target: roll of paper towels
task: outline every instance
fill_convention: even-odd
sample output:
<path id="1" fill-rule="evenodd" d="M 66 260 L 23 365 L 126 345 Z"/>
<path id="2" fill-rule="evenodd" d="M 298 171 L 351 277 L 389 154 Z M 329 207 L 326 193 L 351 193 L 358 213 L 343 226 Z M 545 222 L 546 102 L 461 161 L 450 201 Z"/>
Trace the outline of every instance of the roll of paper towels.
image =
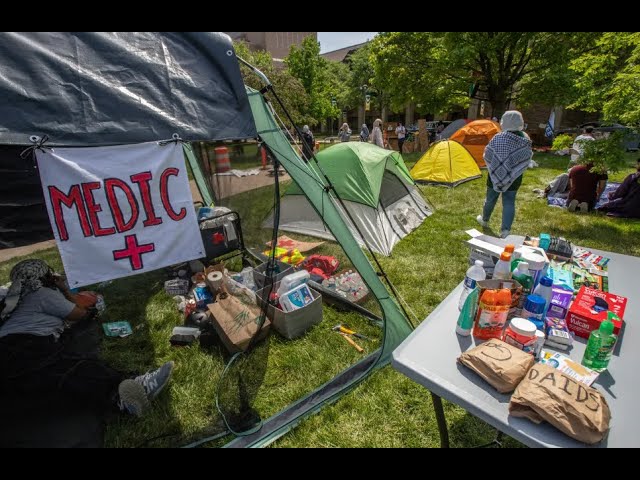
<path id="1" fill-rule="evenodd" d="M 222 272 L 216 271 L 212 271 L 207 274 L 207 279 L 211 287 L 217 290 L 221 287 L 223 279 L 223 275 Z"/>

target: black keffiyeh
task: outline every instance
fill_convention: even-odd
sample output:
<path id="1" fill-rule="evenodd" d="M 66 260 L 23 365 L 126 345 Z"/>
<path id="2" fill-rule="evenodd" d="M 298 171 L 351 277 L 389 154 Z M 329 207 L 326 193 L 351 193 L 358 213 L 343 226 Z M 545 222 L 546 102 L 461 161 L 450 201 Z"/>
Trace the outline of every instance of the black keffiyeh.
<path id="1" fill-rule="evenodd" d="M 505 192 L 518 177 L 525 171 L 528 166 L 532 156 L 532 143 L 528 138 L 522 137 L 510 132 L 506 131 L 494 136 L 487 146 L 484 153 L 484 159 L 486 163 L 494 190 L 498 192 Z"/>

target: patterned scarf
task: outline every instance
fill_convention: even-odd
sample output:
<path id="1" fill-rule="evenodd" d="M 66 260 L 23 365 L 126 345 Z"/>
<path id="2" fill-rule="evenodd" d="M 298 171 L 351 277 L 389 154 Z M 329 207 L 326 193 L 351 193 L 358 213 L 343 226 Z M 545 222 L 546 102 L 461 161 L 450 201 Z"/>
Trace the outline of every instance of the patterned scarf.
<path id="1" fill-rule="evenodd" d="M 5 321 L 15 309 L 22 297 L 28 293 L 34 292 L 43 287 L 42 278 L 49 273 L 52 273 L 52 269 L 44 261 L 37 259 L 31 259 L 20 262 L 14 266 L 10 273 L 11 286 L 5 298 L 5 306 L 0 313 L 0 320 Z"/>
<path id="2" fill-rule="evenodd" d="M 518 177 L 526 170 L 532 157 L 532 142 L 527 138 L 521 137 L 511 132 L 505 131 L 494 136 L 487 146 L 484 153 L 484 157 L 493 185 L 493 189 L 498 192 L 505 192 Z"/>

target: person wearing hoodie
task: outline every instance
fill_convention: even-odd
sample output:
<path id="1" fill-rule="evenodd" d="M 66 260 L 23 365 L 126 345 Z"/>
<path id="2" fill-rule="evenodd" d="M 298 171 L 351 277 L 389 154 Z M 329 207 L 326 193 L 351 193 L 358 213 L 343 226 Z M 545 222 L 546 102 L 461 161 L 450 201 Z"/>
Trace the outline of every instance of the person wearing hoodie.
<path id="1" fill-rule="evenodd" d="M 494 136 L 485 149 L 484 156 L 488 171 L 487 182 L 487 191 L 482 213 L 476 217 L 479 224 L 487 229 L 493 211 L 499 197 L 502 196 L 502 220 L 500 237 L 504 238 L 509 235 L 515 216 L 515 199 L 522 182 L 523 173 L 529 165 L 532 155 L 532 142 L 524 131 L 524 121 L 520 111 L 512 110 L 504 113 L 501 119 L 502 132 Z"/>

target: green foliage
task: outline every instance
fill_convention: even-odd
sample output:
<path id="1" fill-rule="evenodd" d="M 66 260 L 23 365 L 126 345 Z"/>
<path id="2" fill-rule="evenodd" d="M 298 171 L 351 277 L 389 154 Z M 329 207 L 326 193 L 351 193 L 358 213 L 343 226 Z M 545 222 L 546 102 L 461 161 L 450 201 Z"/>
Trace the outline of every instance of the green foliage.
<path id="1" fill-rule="evenodd" d="M 333 106 L 331 100 L 341 98 L 344 90 L 344 82 L 347 76 L 346 66 L 342 66 L 329 62 L 319 55 L 321 45 L 312 37 L 305 37 L 300 46 L 292 45 L 289 54 L 286 58 L 285 62 L 291 74 L 300 81 L 310 99 L 309 108 L 310 115 L 314 119 L 308 123 L 313 126 L 328 117 L 336 117 L 340 111 L 339 105 Z"/>
<path id="2" fill-rule="evenodd" d="M 557 151 L 569 148 L 571 148 L 573 143 L 574 139 L 571 135 L 566 134 L 562 134 L 555 137 L 552 144 L 552 149 Z"/>
<path id="3" fill-rule="evenodd" d="M 285 69 L 279 69 L 274 66 L 272 56 L 267 51 L 250 51 L 246 43 L 241 41 L 233 43 L 236 54 L 263 72 L 272 83 L 276 92 L 296 124 L 303 124 L 312 123 L 313 119 L 308 115 L 310 99 L 299 79 L 295 77 Z M 259 90 L 264 86 L 258 77 L 247 67 L 241 64 L 241 71 L 245 84 Z M 281 108 L 276 102 L 272 102 L 279 116 L 288 123 Z"/>
<path id="4" fill-rule="evenodd" d="M 518 100 L 521 104 L 532 100 L 556 103 L 569 95 L 572 78 L 567 66 L 575 44 L 580 44 L 586 34 L 578 34 L 559 32 L 386 32 L 373 39 L 373 61 L 378 84 L 390 93 L 393 105 L 399 106 L 410 100 L 422 104 L 433 113 L 443 112 L 454 106 L 467 106 L 471 97 L 479 98 L 485 94 L 493 108 L 492 115 L 501 115 L 512 101 Z"/>
<path id="5" fill-rule="evenodd" d="M 581 143 L 583 147 L 583 153 L 578 161 L 583 164 L 593 163 L 592 171 L 603 173 L 609 172 L 612 173 L 618 172 L 626 167 L 624 143 L 624 138 L 625 134 L 621 132 L 616 132 L 607 137 Z"/>
<path id="6" fill-rule="evenodd" d="M 604 32 L 595 43 L 595 47 L 571 61 L 571 68 L 576 74 L 576 86 L 579 96 L 572 106 L 589 111 L 601 111 L 605 120 L 616 121 L 631 125 L 640 125 L 640 32 Z"/>

